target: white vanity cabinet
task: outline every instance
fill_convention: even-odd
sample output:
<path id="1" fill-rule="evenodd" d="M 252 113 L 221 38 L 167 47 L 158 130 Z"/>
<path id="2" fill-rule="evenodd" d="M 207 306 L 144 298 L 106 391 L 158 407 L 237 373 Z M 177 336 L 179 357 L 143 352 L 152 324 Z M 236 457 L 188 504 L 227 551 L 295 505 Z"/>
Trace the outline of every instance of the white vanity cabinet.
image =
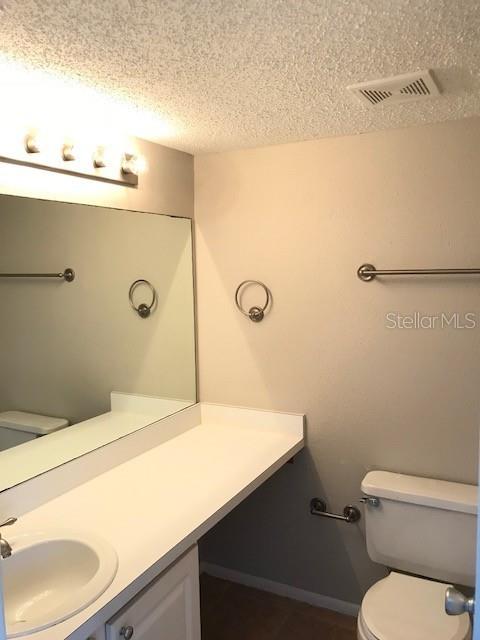
<path id="1" fill-rule="evenodd" d="M 141 592 L 106 624 L 106 640 L 166 640 L 200 640 L 200 617 L 198 551 L 196 545 Z"/>

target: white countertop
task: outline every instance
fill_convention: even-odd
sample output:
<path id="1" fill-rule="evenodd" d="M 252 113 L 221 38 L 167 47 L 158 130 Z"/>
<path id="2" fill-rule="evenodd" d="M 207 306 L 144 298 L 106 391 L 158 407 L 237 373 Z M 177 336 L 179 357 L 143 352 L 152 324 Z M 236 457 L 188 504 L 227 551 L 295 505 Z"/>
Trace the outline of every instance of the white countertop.
<path id="1" fill-rule="evenodd" d="M 99 599 L 80 613 L 58 625 L 25 637 L 31 640 L 83 640 L 125 604 L 129 599 L 169 565 L 251 492 L 303 447 L 303 416 L 202 404 L 200 424 L 23 515 L 9 531 L 11 538 L 20 533 L 68 527 L 69 530 L 91 532 L 101 536 L 115 548 L 120 560 L 115 580 Z M 159 430 L 170 419 L 158 423 Z M 190 408 L 181 413 L 187 416 Z"/>

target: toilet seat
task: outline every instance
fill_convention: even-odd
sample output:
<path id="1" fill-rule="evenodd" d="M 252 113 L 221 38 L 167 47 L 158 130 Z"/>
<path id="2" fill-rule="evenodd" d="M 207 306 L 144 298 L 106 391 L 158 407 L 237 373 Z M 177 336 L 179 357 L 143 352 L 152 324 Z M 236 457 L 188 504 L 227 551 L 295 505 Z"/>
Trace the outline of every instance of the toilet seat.
<path id="1" fill-rule="evenodd" d="M 468 640 L 470 636 L 470 622 L 468 614 L 457 616 L 448 616 L 444 610 L 445 589 L 450 585 L 392 572 L 388 577 L 381 580 L 371 587 L 363 599 L 358 620 L 358 636 L 360 640 Z"/>
<path id="2" fill-rule="evenodd" d="M 363 619 L 362 612 L 360 611 L 358 616 L 357 623 L 357 636 L 358 640 L 380 640 L 372 634 L 367 627 Z"/>

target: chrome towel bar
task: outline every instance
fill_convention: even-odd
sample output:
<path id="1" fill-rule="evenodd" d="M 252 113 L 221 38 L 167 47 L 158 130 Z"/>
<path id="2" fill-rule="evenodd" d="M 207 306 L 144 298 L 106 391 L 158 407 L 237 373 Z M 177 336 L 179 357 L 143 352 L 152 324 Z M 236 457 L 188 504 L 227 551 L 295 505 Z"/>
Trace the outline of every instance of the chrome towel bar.
<path id="1" fill-rule="evenodd" d="M 474 268 L 420 269 L 378 270 L 371 264 L 366 263 L 366 264 L 361 265 L 357 271 L 357 275 L 361 280 L 366 282 L 371 281 L 378 276 L 403 276 L 418 275 L 422 276 L 427 275 L 435 275 L 439 276 L 446 275 L 480 275 L 480 268 Z"/>
<path id="2" fill-rule="evenodd" d="M 56 279 L 62 279 L 67 282 L 72 282 L 75 278 L 75 271 L 71 268 L 66 268 L 63 272 L 55 273 L 0 273 L 0 278 L 25 278 L 29 279 L 36 278 L 49 279 L 51 278 Z"/>

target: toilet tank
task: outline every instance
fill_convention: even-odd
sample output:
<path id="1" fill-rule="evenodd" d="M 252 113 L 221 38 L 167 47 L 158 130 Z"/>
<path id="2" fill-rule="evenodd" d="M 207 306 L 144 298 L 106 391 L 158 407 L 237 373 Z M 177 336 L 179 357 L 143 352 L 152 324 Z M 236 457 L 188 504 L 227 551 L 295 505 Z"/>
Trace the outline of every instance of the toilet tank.
<path id="1" fill-rule="evenodd" d="M 477 511 L 477 486 L 398 474 L 382 471 L 371 471 L 363 479 L 361 487 L 364 495 L 379 498 L 377 507 L 370 501 L 365 504 L 365 523 L 368 554 L 373 561 L 400 570 L 422 576 L 461 585 L 474 586 L 475 582 L 476 517 Z"/>

